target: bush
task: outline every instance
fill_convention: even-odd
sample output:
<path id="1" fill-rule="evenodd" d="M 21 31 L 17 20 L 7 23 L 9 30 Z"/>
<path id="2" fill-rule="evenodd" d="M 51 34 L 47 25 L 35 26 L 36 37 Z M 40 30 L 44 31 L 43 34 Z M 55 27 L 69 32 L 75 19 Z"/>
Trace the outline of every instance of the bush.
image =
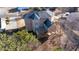
<path id="1" fill-rule="evenodd" d="M 64 51 L 64 49 L 60 47 L 56 46 L 51 49 L 53 51 Z"/>
<path id="2" fill-rule="evenodd" d="M 26 32 L 28 31 L 22 30 L 14 33 L 12 34 L 14 35 L 10 35 L 12 36 L 5 34 L 7 33 L 0 33 L 0 50 L 5 51 L 29 51 L 35 49 L 37 46 L 38 48 L 38 46 L 40 43 L 36 37 L 36 36 L 31 33 Z"/>

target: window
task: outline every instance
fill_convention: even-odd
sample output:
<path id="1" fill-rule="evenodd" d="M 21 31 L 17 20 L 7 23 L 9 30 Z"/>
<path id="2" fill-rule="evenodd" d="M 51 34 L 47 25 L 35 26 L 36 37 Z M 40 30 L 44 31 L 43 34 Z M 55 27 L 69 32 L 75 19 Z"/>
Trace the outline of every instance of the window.
<path id="1" fill-rule="evenodd" d="M 51 22 L 48 18 L 44 23 L 47 28 L 49 28 L 51 26 Z"/>

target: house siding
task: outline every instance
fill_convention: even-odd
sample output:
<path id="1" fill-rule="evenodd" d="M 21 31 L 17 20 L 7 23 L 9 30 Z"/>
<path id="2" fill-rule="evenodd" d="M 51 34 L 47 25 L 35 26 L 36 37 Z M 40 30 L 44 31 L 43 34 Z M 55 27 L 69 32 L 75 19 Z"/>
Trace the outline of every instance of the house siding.
<path id="1" fill-rule="evenodd" d="M 39 21 L 40 20 L 32 20 L 33 24 L 32 22 L 33 27 L 33 31 L 36 32 L 36 29 L 39 28 L 39 24 L 40 26 Z"/>
<path id="2" fill-rule="evenodd" d="M 25 19 L 25 26 L 27 31 L 32 31 L 32 19 Z"/>

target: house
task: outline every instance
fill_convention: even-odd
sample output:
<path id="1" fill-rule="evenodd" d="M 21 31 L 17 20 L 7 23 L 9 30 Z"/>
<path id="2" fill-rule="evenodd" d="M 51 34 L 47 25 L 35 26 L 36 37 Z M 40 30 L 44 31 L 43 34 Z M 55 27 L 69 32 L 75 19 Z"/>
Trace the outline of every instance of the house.
<path id="1" fill-rule="evenodd" d="M 45 37 L 44 36 L 44 35 L 47 31 L 50 26 L 51 26 L 50 15 L 45 11 L 33 11 L 29 13 L 24 15 L 23 17 L 25 20 L 25 24 L 26 28 L 28 31 L 32 31 L 36 33 L 39 38 Z"/>
<path id="2" fill-rule="evenodd" d="M 19 29 L 25 27 L 25 23 L 23 18 L 22 20 L 21 16 L 20 18 L 17 13 L 5 13 L 9 11 L 8 10 L 6 11 L 7 10 L 1 12 L 0 10 L 1 13 L 0 14 L 0 32 L 3 32 L 3 30 L 7 31 L 12 30 L 10 31 L 17 29 Z"/>

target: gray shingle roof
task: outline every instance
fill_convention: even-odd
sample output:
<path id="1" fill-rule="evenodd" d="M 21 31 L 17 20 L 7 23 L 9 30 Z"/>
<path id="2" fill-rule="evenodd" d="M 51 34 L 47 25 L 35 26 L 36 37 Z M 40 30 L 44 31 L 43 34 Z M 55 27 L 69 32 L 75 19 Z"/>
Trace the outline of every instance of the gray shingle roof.
<path id="1" fill-rule="evenodd" d="M 38 13 L 41 19 L 42 18 L 49 18 L 50 15 L 45 11 L 39 11 Z"/>

